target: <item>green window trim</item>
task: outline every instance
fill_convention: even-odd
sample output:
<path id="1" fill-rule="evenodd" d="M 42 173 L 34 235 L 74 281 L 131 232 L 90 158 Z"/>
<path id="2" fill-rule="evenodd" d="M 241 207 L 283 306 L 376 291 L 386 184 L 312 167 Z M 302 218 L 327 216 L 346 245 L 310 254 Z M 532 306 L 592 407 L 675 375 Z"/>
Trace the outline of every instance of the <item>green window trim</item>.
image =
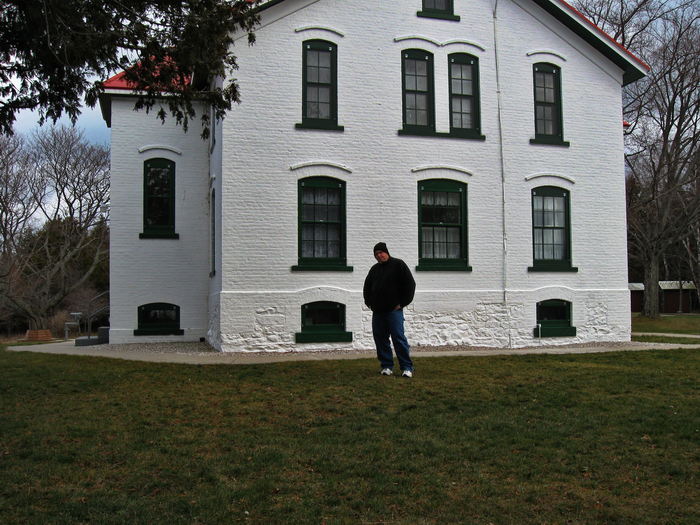
<path id="1" fill-rule="evenodd" d="M 306 263 L 307 264 L 302 266 L 298 265 L 291 266 L 291 271 L 296 272 L 312 271 L 345 272 L 353 272 L 353 266 L 349 266 L 341 264 L 336 265 L 327 263 L 316 264 Z"/>
<path id="2" fill-rule="evenodd" d="M 541 138 L 533 138 L 529 140 L 530 144 L 539 145 L 558 146 L 567 148 L 570 147 L 570 142 L 566 141 L 559 140 L 555 138 L 539 137 Z"/>
<path id="3" fill-rule="evenodd" d="M 552 299 L 538 302 L 536 306 L 537 312 L 537 324 L 534 328 L 533 332 L 533 336 L 537 338 L 560 337 L 571 337 L 576 336 L 576 327 L 572 326 L 572 318 L 571 314 L 572 306 L 570 302 L 558 299 Z"/>
<path id="4" fill-rule="evenodd" d="M 350 272 L 354 269 L 346 263 L 346 183 L 340 179 L 318 176 L 299 179 L 298 185 L 298 264 L 291 267 L 291 271 L 333 271 Z"/>
<path id="5" fill-rule="evenodd" d="M 453 0 L 422 0 L 422 10 L 417 12 L 417 17 L 422 17 L 440 19 L 452 21 L 460 21 L 460 17 L 454 14 Z"/>
<path id="6" fill-rule="evenodd" d="M 551 186 L 542 186 L 531 190 L 533 265 L 527 268 L 529 272 L 577 272 L 578 268 L 572 266 L 570 206 L 570 192 L 562 188 Z"/>
<path id="7" fill-rule="evenodd" d="M 398 135 L 407 136 L 428 137 L 447 138 L 465 140 L 470 140 L 485 141 L 486 137 L 483 135 L 467 132 L 461 132 L 457 134 L 441 132 L 437 132 L 430 130 L 410 130 L 400 129 L 398 131 Z"/>
<path id="8" fill-rule="evenodd" d="M 481 131 L 480 98 L 479 59 L 472 55 L 464 53 L 456 53 L 448 55 L 450 123 L 450 135 L 467 138 L 478 139 L 482 138 Z"/>
<path id="9" fill-rule="evenodd" d="M 301 332 L 295 333 L 295 343 L 332 342 L 352 342 L 352 332 L 345 331 L 345 305 L 339 303 L 327 301 L 318 301 L 316 302 L 308 303 L 301 306 Z"/>
<path id="10" fill-rule="evenodd" d="M 143 232 L 139 234 L 139 238 L 142 239 L 179 239 L 179 233 L 163 233 L 147 232 Z"/>
<path id="11" fill-rule="evenodd" d="M 310 129 L 332 131 L 343 131 L 344 127 L 338 125 L 337 118 L 337 45 L 331 42 L 323 40 L 309 40 L 302 43 L 302 61 L 303 65 L 302 78 L 302 122 L 295 125 L 296 129 Z"/>
<path id="12" fill-rule="evenodd" d="M 535 137 L 530 140 L 530 144 L 552 145 L 556 146 L 569 147 L 570 143 L 564 140 L 563 131 L 563 120 L 561 74 L 561 68 L 553 64 L 547 63 L 534 63 L 533 68 L 533 92 Z"/>
<path id="13" fill-rule="evenodd" d="M 168 303 L 147 303 L 149 304 L 140 305 L 137 310 L 138 327 L 134 332 L 134 336 L 163 335 L 184 335 L 184 330 L 180 329 L 180 307 L 176 305 Z"/>
<path id="14" fill-rule="evenodd" d="M 449 179 L 426 179 L 418 182 L 418 248 L 419 258 L 416 271 L 471 271 L 472 269 L 468 262 L 468 227 L 467 184 Z"/>
<path id="15" fill-rule="evenodd" d="M 143 232 L 139 234 L 139 239 L 178 239 L 179 235 L 175 231 L 175 203 L 176 199 L 175 188 L 175 162 L 162 158 L 155 158 L 144 161 L 143 190 Z"/>
<path id="16" fill-rule="evenodd" d="M 399 134 L 435 134 L 434 71 L 433 64 L 433 54 L 419 49 L 402 50 L 402 129 Z"/>
<path id="17" fill-rule="evenodd" d="M 295 126 L 296 129 L 308 130 L 329 131 L 336 131 L 340 132 L 344 131 L 344 126 L 340 126 L 329 122 L 318 121 L 314 123 L 296 123 Z"/>

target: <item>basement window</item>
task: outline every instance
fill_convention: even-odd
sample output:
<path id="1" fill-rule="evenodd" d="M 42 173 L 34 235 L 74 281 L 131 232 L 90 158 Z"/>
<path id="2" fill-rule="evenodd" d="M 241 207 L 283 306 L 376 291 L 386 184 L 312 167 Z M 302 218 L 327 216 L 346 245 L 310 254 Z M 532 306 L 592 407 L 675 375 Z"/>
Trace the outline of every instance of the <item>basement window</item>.
<path id="1" fill-rule="evenodd" d="M 302 305 L 301 310 L 301 332 L 295 333 L 295 342 L 300 343 L 329 342 L 352 342 L 352 333 L 345 330 L 345 305 L 339 303 L 326 301 L 319 301 Z"/>
<path id="2" fill-rule="evenodd" d="M 133 331 L 135 336 L 159 335 L 184 335 L 184 330 L 180 329 L 180 307 L 176 305 L 168 303 L 150 303 L 138 306 L 138 329 Z"/>
<path id="3" fill-rule="evenodd" d="M 552 299 L 537 303 L 537 325 L 534 330 L 534 337 L 540 338 L 551 337 L 572 337 L 576 335 L 576 328 L 571 325 L 571 303 L 567 301 L 556 299 Z"/>

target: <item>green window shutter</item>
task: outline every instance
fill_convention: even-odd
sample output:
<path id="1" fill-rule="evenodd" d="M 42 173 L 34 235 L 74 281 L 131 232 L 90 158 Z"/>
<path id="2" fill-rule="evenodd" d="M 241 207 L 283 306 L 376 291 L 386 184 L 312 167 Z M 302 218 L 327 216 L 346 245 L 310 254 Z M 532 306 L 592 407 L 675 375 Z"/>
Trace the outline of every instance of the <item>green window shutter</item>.
<path id="1" fill-rule="evenodd" d="M 140 235 L 141 238 L 178 238 L 175 228 L 175 162 L 163 158 L 147 159 L 144 164 L 143 201 L 143 231 Z"/>
<path id="2" fill-rule="evenodd" d="M 311 40 L 303 42 L 302 61 L 303 65 L 302 80 L 302 123 L 296 126 L 300 128 L 325 129 L 330 130 L 342 130 L 342 126 L 338 126 L 337 105 L 337 47 L 334 43 L 322 40 Z"/>
<path id="3" fill-rule="evenodd" d="M 183 335 L 185 331 L 180 329 L 180 307 L 176 305 L 168 303 L 151 303 L 138 306 L 138 329 L 134 331 L 134 335 L 138 336 L 153 335 Z"/>
<path id="4" fill-rule="evenodd" d="M 327 271 L 351 271 L 352 267 L 346 266 L 346 194 L 344 181 L 328 177 L 311 177 L 298 180 L 298 265 L 291 268 L 296 271 L 312 270 Z"/>
<path id="5" fill-rule="evenodd" d="M 479 62 L 477 57 L 463 53 L 448 55 L 449 80 L 450 124 L 450 134 L 471 138 L 481 138 L 479 74 Z"/>
<path id="6" fill-rule="evenodd" d="M 533 264 L 528 271 L 578 271 L 572 266 L 571 249 L 570 202 L 570 192 L 561 188 L 550 186 L 533 188 L 531 195 L 532 199 Z"/>
<path id="7" fill-rule="evenodd" d="M 561 68 L 555 65 L 547 63 L 535 63 L 533 67 L 533 85 L 535 129 L 535 138 L 531 139 L 530 143 L 569 146 L 569 143 L 564 141 L 563 132 L 562 93 L 561 82 Z"/>
<path id="8" fill-rule="evenodd" d="M 352 342 L 352 333 L 345 331 L 345 305 L 340 303 L 325 301 L 319 301 L 302 305 L 301 310 L 301 332 L 295 334 L 295 342 L 300 343 L 325 342 Z"/>
<path id="9" fill-rule="evenodd" d="M 537 303 L 537 325 L 534 330 L 533 335 L 538 338 L 553 337 L 571 337 L 576 335 L 576 328 L 572 326 L 572 306 L 570 302 L 558 299 L 552 299 Z"/>
<path id="10" fill-rule="evenodd" d="M 459 21 L 461 17 L 454 15 L 453 0 L 422 0 L 422 10 L 417 12 L 417 16 L 422 17 Z"/>
<path id="11" fill-rule="evenodd" d="M 418 182 L 418 217 L 419 263 L 416 270 L 437 270 L 470 271 L 468 263 L 467 198 L 467 185 L 461 182 L 445 179 L 431 179 Z"/>
<path id="12" fill-rule="evenodd" d="M 402 53 L 403 132 L 419 134 L 435 134 L 434 96 L 433 55 L 425 51 L 415 49 L 403 50 Z"/>

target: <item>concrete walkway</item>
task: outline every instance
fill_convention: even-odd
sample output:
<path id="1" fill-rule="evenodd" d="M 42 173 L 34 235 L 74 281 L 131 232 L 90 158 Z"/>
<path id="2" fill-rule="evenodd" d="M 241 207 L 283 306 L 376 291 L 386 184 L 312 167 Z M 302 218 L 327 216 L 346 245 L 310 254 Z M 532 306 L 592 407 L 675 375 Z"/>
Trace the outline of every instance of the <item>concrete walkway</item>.
<path id="1" fill-rule="evenodd" d="M 137 361 L 194 364 L 252 364 L 277 362 L 376 358 L 375 350 L 337 350 L 306 352 L 232 352 L 224 353 L 213 351 L 206 345 L 202 343 L 149 344 L 76 346 L 73 340 L 54 343 L 7 347 L 8 351 L 103 357 Z M 679 344 L 659 343 L 631 343 L 604 343 L 522 348 L 518 349 L 450 346 L 438 347 L 412 347 L 411 355 L 415 358 L 453 356 L 480 356 L 546 354 L 579 354 L 621 351 L 666 350 L 678 348 Z M 698 345 L 682 345 L 683 348 L 700 349 L 700 335 Z"/>

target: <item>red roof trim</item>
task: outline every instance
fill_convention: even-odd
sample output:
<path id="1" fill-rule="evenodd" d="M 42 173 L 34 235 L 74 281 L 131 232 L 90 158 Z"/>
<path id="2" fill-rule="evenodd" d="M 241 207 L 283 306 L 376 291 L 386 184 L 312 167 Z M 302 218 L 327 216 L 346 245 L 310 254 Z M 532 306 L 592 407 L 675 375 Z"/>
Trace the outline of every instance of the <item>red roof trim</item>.
<path id="1" fill-rule="evenodd" d="M 124 78 L 126 73 L 127 72 L 123 71 L 113 76 L 107 80 L 103 84 L 104 89 L 115 89 L 132 90 L 134 85 L 130 83 Z"/>
<path id="2" fill-rule="evenodd" d="M 126 71 L 122 71 L 106 80 L 103 84 L 103 88 L 106 89 L 127 90 L 132 91 L 136 89 L 136 86 L 131 82 L 126 79 Z M 188 75 L 184 80 L 184 85 L 189 85 L 191 82 L 191 75 Z M 137 62 L 133 67 L 140 68 L 140 62 Z M 166 58 L 165 61 L 172 63 L 172 59 Z M 179 81 L 172 84 L 175 86 L 179 84 Z M 159 89 L 163 89 L 161 85 Z"/>
<path id="3" fill-rule="evenodd" d="M 648 71 L 652 68 L 617 41 L 595 24 L 582 13 L 574 7 L 564 0 L 559 0 L 562 4 L 583 21 L 610 42 L 630 57 L 636 62 L 642 66 Z"/>

